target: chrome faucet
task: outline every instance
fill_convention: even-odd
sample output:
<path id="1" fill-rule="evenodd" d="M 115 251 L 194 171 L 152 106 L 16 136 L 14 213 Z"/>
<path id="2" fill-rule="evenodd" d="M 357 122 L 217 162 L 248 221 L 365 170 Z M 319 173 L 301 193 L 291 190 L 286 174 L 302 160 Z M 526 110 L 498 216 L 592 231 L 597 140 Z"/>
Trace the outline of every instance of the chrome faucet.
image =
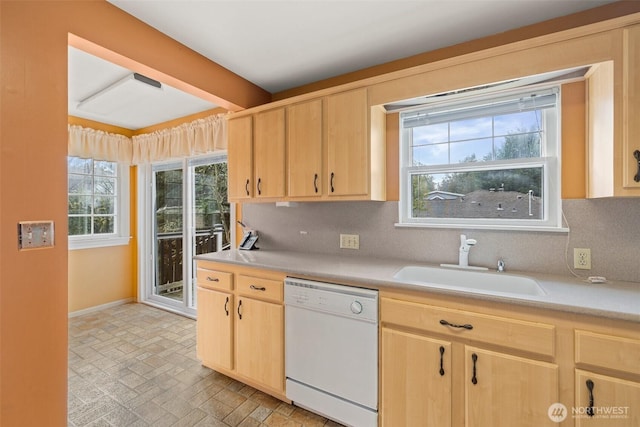
<path id="1" fill-rule="evenodd" d="M 461 244 L 459 250 L 459 267 L 469 267 L 469 252 L 472 247 L 478 243 L 475 239 L 467 239 L 466 235 L 462 234 L 460 237 Z"/>
<path id="2" fill-rule="evenodd" d="M 499 259 L 497 263 L 497 272 L 504 272 L 505 270 L 505 263 L 503 259 Z"/>

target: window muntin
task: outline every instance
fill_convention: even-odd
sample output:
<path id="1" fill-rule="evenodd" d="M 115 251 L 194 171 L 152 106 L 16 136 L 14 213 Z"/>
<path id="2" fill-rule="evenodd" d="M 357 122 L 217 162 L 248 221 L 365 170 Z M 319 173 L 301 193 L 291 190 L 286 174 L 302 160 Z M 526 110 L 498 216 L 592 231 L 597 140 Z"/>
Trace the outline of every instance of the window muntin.
<path id="1" fill-rule="evenodd" d="M 68 156 L 68 234 L 71 248 L 93 247 L 117 244 L 125 244 L 128 240 L 128 171 L 126 167 L 113 162 Z"/>
<path id="2" fill-rule="evenodd" d="M 557 131 L 557 89 L 551 88 L 508 95 L 487 97 L 448 104 L 443 103 L 416 111 L 401 113 L 402 133 L 402 197 L 400 205 L 401 224 L 464 227 L 475 226 L 491 228 L 529 227 L 548 228 L 560 227 L 560 202 Z"/>

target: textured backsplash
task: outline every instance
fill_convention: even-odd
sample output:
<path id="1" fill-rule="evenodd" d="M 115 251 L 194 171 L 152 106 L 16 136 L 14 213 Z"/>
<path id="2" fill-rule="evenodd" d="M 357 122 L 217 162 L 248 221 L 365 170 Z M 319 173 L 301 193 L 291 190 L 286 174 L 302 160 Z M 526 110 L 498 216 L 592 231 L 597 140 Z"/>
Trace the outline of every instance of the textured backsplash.
<path id="1" fill-rule="evenodd" d="M 318 202 L 300 203 L 295 207 L 277 207 L 273 204 L 247 204 L 243 205 L 245 222 L 260 233 L 259 248 L 269 249 L 391 258 L 432 263 L 458 263 L 459 234 L 464 233 L 479 242 L 470 252 L 470 264 L 494 268 L 499 258 L 505 259 L 507 270 L 550 273 L 571 276 L 565 261 L 565 247 L 569 249 L 568 262 L 573 267 L 573 247 L 591 248 L 592 270 L 578 270 L 581 276 L 600 275 L 612 280 L 640 281 L 640 198 L 627 199 L 563 200 L 563 208 L 571 233 L 553 233 L 498 231 L 463 229 L 398 228 L 393 225 L 398 221 L 398 202 Z M 339 236 L 341 234 L 360 234 L 360 250 L 339 249 Z"/>

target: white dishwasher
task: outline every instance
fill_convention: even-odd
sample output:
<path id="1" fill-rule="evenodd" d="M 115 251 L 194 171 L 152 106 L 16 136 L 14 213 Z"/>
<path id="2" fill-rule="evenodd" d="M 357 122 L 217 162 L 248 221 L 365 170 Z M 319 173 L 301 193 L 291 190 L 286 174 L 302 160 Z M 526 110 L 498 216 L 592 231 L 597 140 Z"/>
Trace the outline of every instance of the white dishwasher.
<path id="1" fill-rule="evenodd" d="M 310 410 L 340 423 L 358 427 L 377 426 L 378 390 L 378 291 L 287 277 L 285 281 L 285 346 L 286 396 L 296 405 Z"/>

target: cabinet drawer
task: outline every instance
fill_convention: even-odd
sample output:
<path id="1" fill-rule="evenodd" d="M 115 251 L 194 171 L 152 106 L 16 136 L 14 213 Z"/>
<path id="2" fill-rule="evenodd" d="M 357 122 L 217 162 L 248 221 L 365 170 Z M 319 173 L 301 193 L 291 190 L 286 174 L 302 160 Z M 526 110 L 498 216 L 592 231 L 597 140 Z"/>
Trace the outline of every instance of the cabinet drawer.
<path id="1" fill-rule="evenodd" d="M 383 324 L 392 324 L 444 335 L 483 342 L 549 356 L 555 356 L 555 327 L 552 325 L 478 313 L 386 298 L 381 298 L 381 320 Z"/>
<path id="2" fill-rule="evenodd" d="M 640 340 L 633 339 L 609 335 L 599 334 L 581 330 L 575 330 L 575 359 L 576 363 L 580 363 L 640 375 Z"/>
<path id="3" fill-rule="evenodd" d="M 198 286 L 206 288 L 224 290 L 232 290 L 233 286 L 232 279 L 234 274 L 231 273 L 201 268 L 197 268 L 196 276 Z"/>
<path id="4" fill-rule="evenodd" d="M 267 279 L 243 275 L 238 275 L 237 288 L 239 294 L 265 300 L 279 302 L 283 302 L 283 281 Z"/>

